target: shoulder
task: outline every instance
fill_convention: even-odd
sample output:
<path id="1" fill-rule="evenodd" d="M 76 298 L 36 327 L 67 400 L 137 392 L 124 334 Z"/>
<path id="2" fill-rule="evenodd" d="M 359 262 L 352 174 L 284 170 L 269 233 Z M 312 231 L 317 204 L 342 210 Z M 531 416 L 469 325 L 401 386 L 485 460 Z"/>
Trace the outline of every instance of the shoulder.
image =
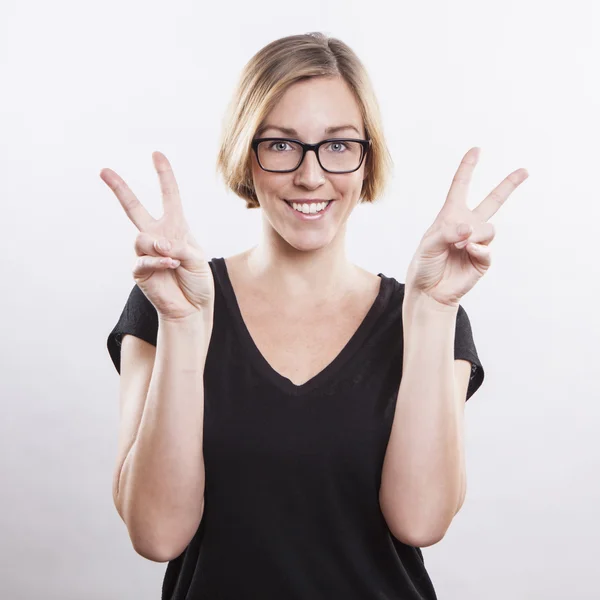
<path id="1" fill-rule="evenodd" d="M 403 288 L 403 284 L 400 284 L 395 278 L 386 276 L 382 273 L 376 274 L 356 265 L 355 265 L 357 272 L 357 279 L 358 283 L 356 287 L 361 290 L 369 290 L 374 291 L 387 284 L 388 284 L 395 289 Z"/>

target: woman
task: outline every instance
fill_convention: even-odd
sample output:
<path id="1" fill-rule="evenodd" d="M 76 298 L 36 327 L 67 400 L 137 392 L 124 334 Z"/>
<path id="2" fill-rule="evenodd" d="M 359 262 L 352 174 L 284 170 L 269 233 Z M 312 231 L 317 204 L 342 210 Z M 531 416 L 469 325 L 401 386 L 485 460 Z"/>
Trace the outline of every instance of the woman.
<path id="1" fill-rule="evenodd" d="M 464 500 L 463 406 L 485 379 L 467 315 L 458 301 L 488 269 L 493 227 L 486 221 L 527 173 L 515 171 L 473 212 L 466 207 L 466 188 L 477 157 L 477 147 L 466 154 L 440 215 L 426 233 L 409 268 L 406 283 L 362 269 L 348 260 L 345 251 L 346 223 L 358 202 L 372 202 L 382 193 L 390 165 L 377 106 L 367 74 L 354 52 L 339 40 L 312 34 L 286 37 L 266 46 L 246 65 L 226 119 L 218 166 L 228 186 L 252 208 L 262 208 L 263 236 L 255 246 L 235 256 L 207 260 L 186 224 L 175 178 L 165 155 L 152 154 L 163 194 L 164 216 L 153 219 L 117 174 L 106 168 L 100 173 L 140 232 L 135 243 L 134 286 L 119 320 L 108 337 L 108 349 L 121 378 L 121 422 L 113 498 L 137 552 L 148 559 L 168 562 L 162 599 L 395 599 L 431 599 L 436 597 L 419 548 L 439 541 Z"/>

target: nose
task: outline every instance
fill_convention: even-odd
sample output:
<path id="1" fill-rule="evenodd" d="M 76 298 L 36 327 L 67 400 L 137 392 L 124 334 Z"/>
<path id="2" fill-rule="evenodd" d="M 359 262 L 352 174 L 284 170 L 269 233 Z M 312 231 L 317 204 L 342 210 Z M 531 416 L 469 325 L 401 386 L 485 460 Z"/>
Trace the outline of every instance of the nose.
<path id="1" fill-rule="evenodd" d="M 325 180 L 325 174 L 318 161 L 315 151 L 311 150 L 307 151 L 301 164 L 295 172 L 295 184 L 301 186 L 308 188 L 313 189 L 323 184 Z"/>

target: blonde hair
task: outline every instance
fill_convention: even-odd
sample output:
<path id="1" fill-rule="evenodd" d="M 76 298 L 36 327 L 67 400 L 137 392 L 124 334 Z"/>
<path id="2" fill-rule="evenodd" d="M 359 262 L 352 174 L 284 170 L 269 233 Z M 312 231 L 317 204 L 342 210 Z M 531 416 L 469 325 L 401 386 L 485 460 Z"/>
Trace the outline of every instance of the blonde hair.
<path id="1" fill-rule="evenodd" d="M 361 111 L 367 139 L 371 139 L 371 146 L 367 154 L 365 166 L 365 178 L 361 192 L 361 202 L 372 202 L 383 193 L 391 170 L 392 161 L 385 143 L 379 107 L 366 69 L 352 49 L 342 41 L 319 32 L 289 36 L 271 42 L 254 55 L 244 68 L 224 118 L 220 148 L 217 161 L 217 170 L 222 176 L 227 187 L 240 197 L 246 200 L 247 208 L 260 207 L 253 184 L 251 165 L 252 139 L 270 111 L 293 83 L 315 77 L 342 77 L 352 90 Z"/>

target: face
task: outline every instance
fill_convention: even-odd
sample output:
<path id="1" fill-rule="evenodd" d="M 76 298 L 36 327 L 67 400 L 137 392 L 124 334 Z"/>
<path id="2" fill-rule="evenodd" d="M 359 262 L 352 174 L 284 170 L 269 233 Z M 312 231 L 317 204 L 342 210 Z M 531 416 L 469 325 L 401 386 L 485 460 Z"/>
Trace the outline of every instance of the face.
<path id="1" fill-rule="evenodd" d="M 262 170 L 257 161 L 256 155 L 252 151 L 252 170 L 255 188 L 263 213 L 266 225 L 291 246 L 302 251 L 316 250 L 327 245 L 345 230 L 346 221 L 359 201 L 365 172 L 366 157 L 357 171 L 340 174 L 328 173 L 321 168 L 314 152 L 308 151 L 298 169 L 290 173 L 275 173 Z M 292 84 L 267 116 L 254 138 L 277 137 L 296 139 L 306 143 L 313 143 L 332 138 L 352 138 L 365 139 L 365 132 L 359 106 L 346 83 L 340 78 L 314 78 Z M 316 218 L 307 219 L 298 214 L 287 202 L 317 199 L 330 202 L 325 211 Z M 331 146 L 336 152 L 342 146 Z M 342 126 L 339 130 L 329 130 Z M 293 132 L 280 130 L 284 128 Z"/>

